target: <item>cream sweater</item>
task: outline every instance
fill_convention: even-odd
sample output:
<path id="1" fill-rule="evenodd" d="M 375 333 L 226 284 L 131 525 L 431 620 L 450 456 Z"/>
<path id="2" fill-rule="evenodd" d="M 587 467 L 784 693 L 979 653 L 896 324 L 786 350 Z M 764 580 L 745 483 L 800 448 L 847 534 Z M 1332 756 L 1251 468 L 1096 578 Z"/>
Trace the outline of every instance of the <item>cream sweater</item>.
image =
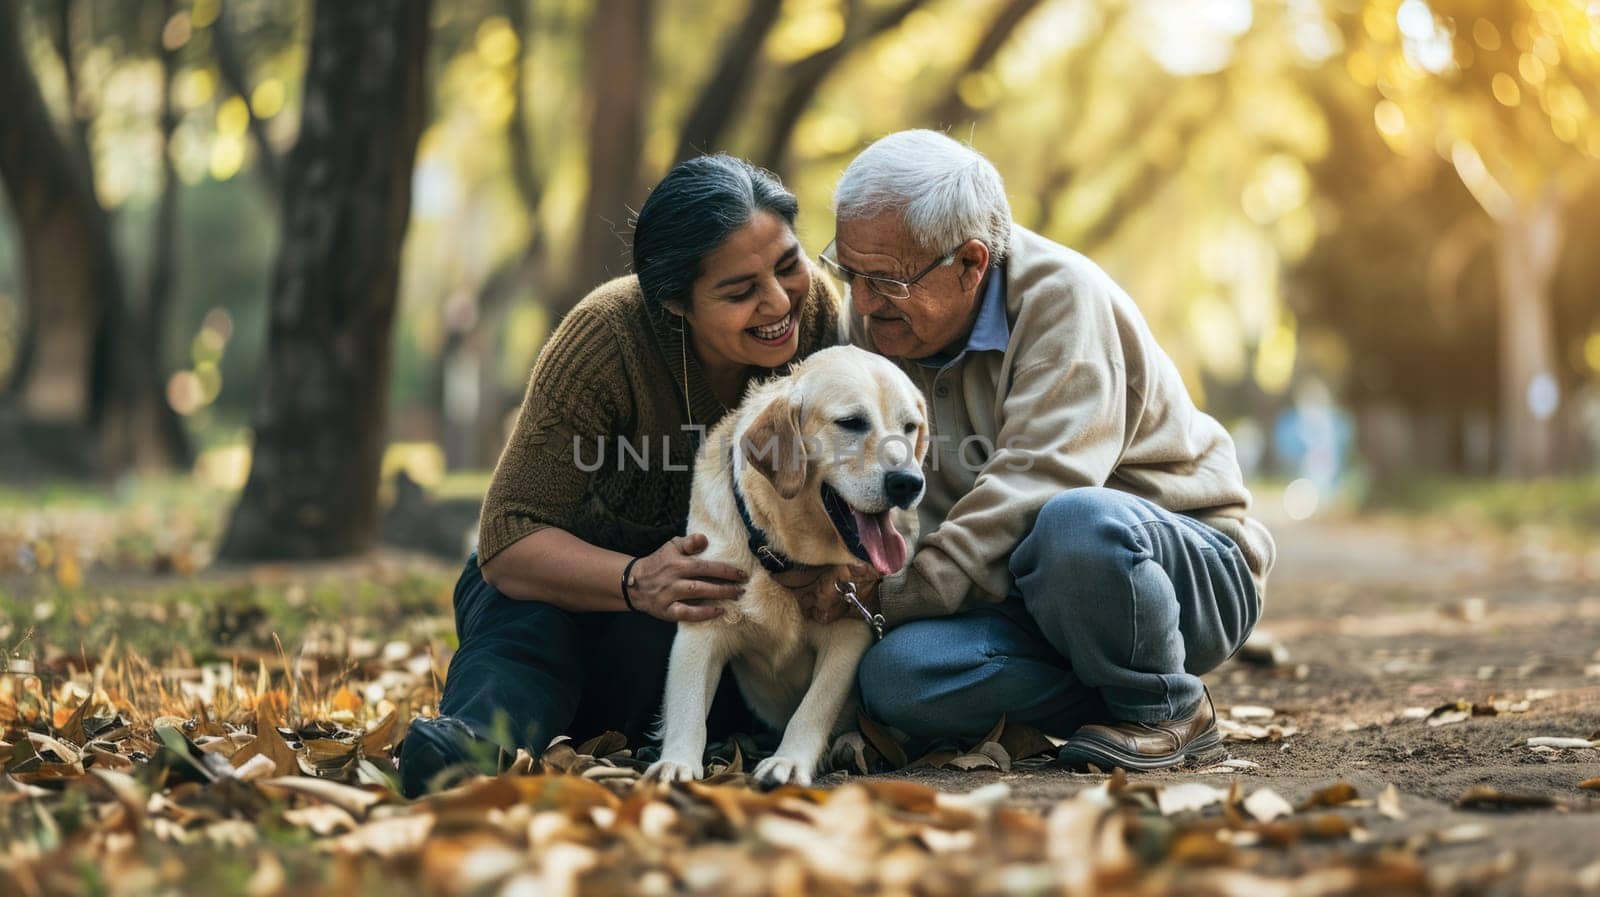
<path id="1" fill-rule="evenodd" d="M 903 572 L 885 580 L 878 591 L 883 613 L 891 623 L 957 612 L 981 603 L 1003 601 L 1011 587 L 1008 558 L 1046 501 L 1067 488 L 1102 485 L 1139 495 L 1169 510 L 1196 516 L 1239 544 L 1261 595 L 1275 556 L 1275 545 L 1265 526 L 1247 515 L 1250 503 L 1231 437 L 1219 422 L 1196 408 L 1173 362 L 1156 343 L 1138 307 L 1108 275 L 1084 256 L 1016 225 L 1010 253 L 1001 266 L 1010 336 L 1005 351 L 973 352 L 938 371 L 907 359 L 898 362 L 918 385 L 928 402 L 934 445 L 924 466 L 928 489 L 918 511 L 921 531 L 914 560 Z M 852 336 L 858 344 L 874 348 L 867 322 L 852 315 Z"/>

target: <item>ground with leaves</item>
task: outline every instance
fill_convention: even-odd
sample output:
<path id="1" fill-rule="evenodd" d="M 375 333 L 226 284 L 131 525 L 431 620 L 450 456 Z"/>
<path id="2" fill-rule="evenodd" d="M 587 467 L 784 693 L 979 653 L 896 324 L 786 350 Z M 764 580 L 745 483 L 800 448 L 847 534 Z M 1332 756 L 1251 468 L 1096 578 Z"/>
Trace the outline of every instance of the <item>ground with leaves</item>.
<path id="1" fill-rule="evenodd" d="M 1600 556 L 1581 530 L 1498 530 L 1462 516 L 1272 520 L 1282 551 L 1262 627 L 1276 638 L 1209 677 L 1235 758 L 1225 767 L 1131 777 L 1063 773 L 1033 754 L 1047 744 L 1024 727 L 1002 726 L 985 745 L 918 745 L 871 726 L 838 756 L 877 773 L 835 772 L 814 789 L 749 790 L 744 775 L 751 744 L 725 746 L 711 783 L 663 790 L 636 782 L 643 761 L 614 738 L 557 746 L 539 764 L 524 755 L 510 772 L 409 804 L 393 794 L 392 750 L 413 713 L 430 712 L 452 643 L 447 601 L 456 566 L 390 553 L 358 563 L 223 570 L 205 568 L 215 502 L 163 494 L 107 504 L 60 502 L 0 516 L 0 727 L 0 894 L 706 893 L 1119 893 L 1288 894 L 1600 892 Z"/>

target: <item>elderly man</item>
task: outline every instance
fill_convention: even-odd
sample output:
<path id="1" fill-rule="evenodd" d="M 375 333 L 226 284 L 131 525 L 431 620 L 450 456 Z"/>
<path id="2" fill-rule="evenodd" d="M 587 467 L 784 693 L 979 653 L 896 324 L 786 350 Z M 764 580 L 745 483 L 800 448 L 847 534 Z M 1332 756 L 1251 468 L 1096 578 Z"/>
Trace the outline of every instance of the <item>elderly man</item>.
<path id="1" fill-rule="evenodd" d="M 863 588 L 893 628 L 864 658 L 859 675 L 863 701 L 873 717 L 914 735 L 980 736 L 1002 715 L 1068 738 L 1059 758 L 1069 767 L 1155 769 L 1208 760 L 1223 753 L 1211 702 L 1199 677 L 1231 656 L 1256 624 L 1275 547 L 1267 530 L 1246 514 L 1250 503 L 1230 436 L 1218 422 L 1196 408 L 1174 364 L 1155 341 L 1135 303 L 1093 261 L 1013 223 L 1001 178 L 988 160 L 966 145 L 932 131 L 907 131 L 883 137 L 852 162 L 836 189 L 837 239 L 823 255 L 826 266 L 849 285 L 853 341 L 896 360 L 922 389 L 933 429 L 916 556 L 904 572 Z"/>

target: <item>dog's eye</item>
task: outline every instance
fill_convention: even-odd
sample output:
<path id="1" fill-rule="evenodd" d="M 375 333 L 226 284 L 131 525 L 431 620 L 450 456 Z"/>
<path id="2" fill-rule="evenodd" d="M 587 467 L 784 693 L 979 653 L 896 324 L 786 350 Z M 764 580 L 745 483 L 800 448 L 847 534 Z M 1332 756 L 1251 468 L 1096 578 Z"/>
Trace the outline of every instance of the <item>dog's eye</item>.
<path id="1" fill-rule="evenodd" d="M 869 425 L 866 419 L 860 416 L 853 416 L 835 420 L 836 425 L 847 431 L 854 432 L 865 432 L 869 429 Z"/>
<path id="2" fill-rule="evenodd" d="M 907 435 L 912 435 L 916 433 L 917 429 L 917 425 L 914 423 L 906 423 L 903 428 L 903 432 Z"/>

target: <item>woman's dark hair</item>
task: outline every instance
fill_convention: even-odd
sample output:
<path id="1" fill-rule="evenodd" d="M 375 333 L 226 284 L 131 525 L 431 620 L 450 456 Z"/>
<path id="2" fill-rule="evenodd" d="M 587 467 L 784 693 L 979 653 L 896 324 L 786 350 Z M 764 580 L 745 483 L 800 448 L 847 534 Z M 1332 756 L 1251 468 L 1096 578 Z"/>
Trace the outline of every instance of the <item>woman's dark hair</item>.
<path id="1" fill-rule="evenodd" d="M 687 301 L 693 282 L 702 274 L 702 260 L 760 211 L 772 212 L 793 227 L 798 208 L 797 200 L 772 173 L 726 153 L 692 158 L 676 164 L 651 192 L 635 218 L 631 260 L 647 303 L 657 308 L 666 303 Z"/>

